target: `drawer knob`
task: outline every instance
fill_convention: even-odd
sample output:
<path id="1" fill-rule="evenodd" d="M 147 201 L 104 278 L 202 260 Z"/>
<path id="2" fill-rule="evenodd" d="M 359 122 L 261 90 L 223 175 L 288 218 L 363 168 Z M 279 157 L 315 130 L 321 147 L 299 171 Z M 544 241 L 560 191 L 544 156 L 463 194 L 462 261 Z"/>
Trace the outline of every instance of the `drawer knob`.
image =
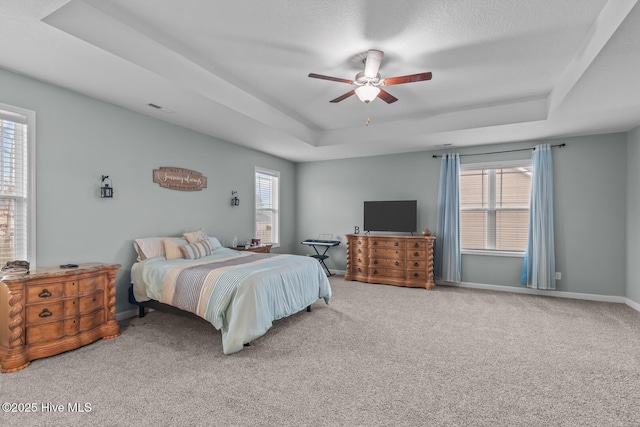
<path id="1" fill-rule="evenodd" d="M 414 277 L 417 277 L 415 278 L 419 277 L 419 274 L 418 273 L 414 273 Z"/>
<path id="2" fill-rule="evenodd" d="M 373 264 L 374 262 L 374 264 L 378 264 L 378 260 L 374 260 Z"/>
<path id="3" fill-rule="evenodd" d="M 414 244 L 414 248 L 415 246 L 416 248 L 420 246 L 419 245 L 417 242 Z"/>
<path id="4" fill-rule="evenodd" d="M 394 246 L 398 246 L 399 244 L 399 242 L 395 242 L 394 245 Z"/>
<path id="5" fill-rule="evenodd" d="M 373 244 L 374 246 L 378 244 L 377 240 L 376 242 L 375 240 Z"/>
<path id="6" fill-rule="evenodd" d="M 415 251 L 414 256 L 418 257 L 416 256 L 419 256 L 419 254 L 420 253 L 416 252 Z"/>
<path id="7" fill-rule="evenodd" d="M 373 274 L 379 274 L 377 270 L 374 270 Z"/>
<path id="8" fill-rule="evenodd" d="M 39 315 L 39 317 L 44 318 L 49 317 L 53 315 L 53 313 L 51 312 L 46 308 L 45 307 Z"/>
<path id="9" fill-rule="evenodd" d="M 420 264 L 418 262 L 414 262 L 414 267 L 419 267 Z"/>
<path id="10" fill-rule="evenodd" d="M 52 296 L 51 292 L 46 289 L 46 288 L 44 289 L 37 295 L 41 298 L 47 298 Z"/>
<path id="11" fill-rule="evenodd" d="M 399 266 L 399 262 L 397 261 L 393 264 L 395 264 L 395 266 Z"/>

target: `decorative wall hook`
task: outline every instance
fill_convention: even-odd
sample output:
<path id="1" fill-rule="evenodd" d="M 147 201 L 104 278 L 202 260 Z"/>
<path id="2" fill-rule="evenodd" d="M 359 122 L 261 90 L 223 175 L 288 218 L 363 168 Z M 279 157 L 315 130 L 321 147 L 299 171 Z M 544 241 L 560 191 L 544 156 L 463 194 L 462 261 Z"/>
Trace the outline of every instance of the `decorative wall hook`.
<path id="1" fill-rule="evenodd" d="M 101 180 L 102 184 L 101 189 L 101 198 L 113 198 L 113 191 L 112 182 L 109 176 L 102 175 L 102 179 Z M 107 182 L 104 181 L 109 181 Z"/>
<path id="2" fill-rule="evenodd" d="M 237 196 L 237 191 L 233 190 L 231 192 L 232 196 L 234 196 L 231 200 L 231 206 L 239 206 L 240 201 L 238 197 Z"/>

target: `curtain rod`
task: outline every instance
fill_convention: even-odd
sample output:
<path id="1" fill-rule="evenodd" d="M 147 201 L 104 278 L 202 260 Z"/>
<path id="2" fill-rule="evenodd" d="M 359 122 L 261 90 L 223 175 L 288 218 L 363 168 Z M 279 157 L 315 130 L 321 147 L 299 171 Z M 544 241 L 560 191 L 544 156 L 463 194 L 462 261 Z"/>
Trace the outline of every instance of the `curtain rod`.
<path id="1" fill-rule="evenodd" d="M 492 154 L 497 154 L 514 152 L 523 151 L 535 151 L 535 146 L 530 148 L 518 149 L 499 151 L 483 153 L 460 154 L 460 157 L 467 156 L 485 155 Z M 551 148 L 561 148 L 566 146 L 566 143 L 561 143 L 563 144 L 551 145 Z M 442 157 L 442 155 L 433 155 L 433 158 L 438 158 Z"/>

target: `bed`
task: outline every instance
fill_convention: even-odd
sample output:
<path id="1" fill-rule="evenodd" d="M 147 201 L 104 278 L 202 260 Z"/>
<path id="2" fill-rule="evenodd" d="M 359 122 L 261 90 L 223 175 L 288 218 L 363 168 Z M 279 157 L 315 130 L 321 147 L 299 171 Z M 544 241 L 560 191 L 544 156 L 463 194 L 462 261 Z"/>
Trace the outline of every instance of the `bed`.
<path id="1" fill-rule="evenodd" d="M 331 288 L 326 275 L 317 261 L 311 257 L 283 254 L 268 254 L 234 250 L 222 247 L 215 238 L 207 238 L 210 244 L 197 243 L 205 249 L 194 249 L 191 258 L 184 248 L 195 246 L 180 238 L 150 238 L 134 240 L 138 259 L 131 269 L 132 286 L 131 294 L 136 304 L 156 301 L 194 314 L 206 320 L 222 332 L 222 342 L 224 355 L 241 351 L 245 345 L 262 336 L 271 328 L 273 321 L 289 316 L 306 308 L 320 298 L 328 304 L 331 297 Z M 174 257 L 178 246 L 187 257 Z"/>

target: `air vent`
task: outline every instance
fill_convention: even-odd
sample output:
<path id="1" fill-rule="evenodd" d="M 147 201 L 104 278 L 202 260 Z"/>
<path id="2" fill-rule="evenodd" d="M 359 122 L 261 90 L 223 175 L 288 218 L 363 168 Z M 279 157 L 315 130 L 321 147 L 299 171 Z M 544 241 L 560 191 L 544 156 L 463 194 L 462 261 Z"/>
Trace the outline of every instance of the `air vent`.
<path id="1" fill-rule="evenodd" d="M 153 103 L 148 103 L 147 105 L 152 108 L 168 113 L 173 113 L 173 111 L 166 108 Z"/>

